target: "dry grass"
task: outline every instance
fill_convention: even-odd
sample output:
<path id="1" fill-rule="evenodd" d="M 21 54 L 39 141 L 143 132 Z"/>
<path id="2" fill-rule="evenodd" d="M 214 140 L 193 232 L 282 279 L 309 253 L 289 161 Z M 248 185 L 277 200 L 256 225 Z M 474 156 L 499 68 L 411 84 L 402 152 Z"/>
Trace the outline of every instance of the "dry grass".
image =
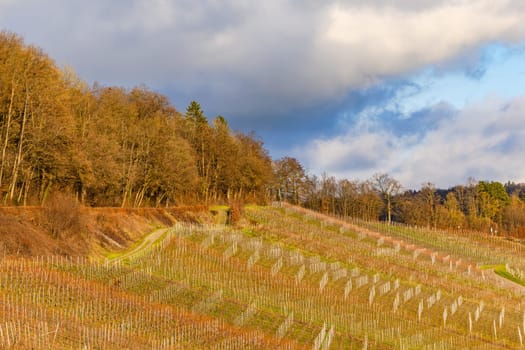
<path id="1" fill-rule="evenodd" d="M 45 255 L 79 255 L 100 254 L 106 251 L 120 250 L 124 249 L 144 235 L 159 227 L 168 227 L 179 221 L 192 223 L 210 221 L 206 206 L 187 206 L 164 208 L 98 208 L 82 207 L 72 198 L 61 195 L 57 195 L 49 200 L 45 207 L 0 207 L 0 252 L 10 255 L 36 256 Z"/>

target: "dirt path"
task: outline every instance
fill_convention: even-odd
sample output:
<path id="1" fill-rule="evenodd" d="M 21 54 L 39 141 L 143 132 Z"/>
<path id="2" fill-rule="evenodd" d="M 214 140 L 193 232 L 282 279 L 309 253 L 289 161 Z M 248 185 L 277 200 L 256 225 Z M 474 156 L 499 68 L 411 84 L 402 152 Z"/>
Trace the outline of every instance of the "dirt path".
<path id="1" fill-rule="evenodd" d="M 501 288 L 513 291 L 515 293 L 521 295 L 525 295 L 525 287 L 519 284 L 505 278 L 497 274 L 492 270 L 481 270 L 476 267 L 476 263 L 466 261 L 461 258 L 455 259 L 446 254 L 437 252 L 425 247 L 403 241 L 403 240 L 394 238 L 347 222 L 336 218 L 307 209 L 286 203 L 282 203 L 284 207 L 292 209 L 305 214 L 310 215 L 330 223 L 336 224 L 356 232 L 359 232 L 376 239 L 382 238 L 385 243 L 389 243 L 393 245 L 397 244 L 408 251 L 414 251 L 419 250 L 421 254 L 429 256 L 435 254 L 436 260 L 444 262 L 444 258 L 449 263 L 467 269 L 469 265 L 471 266 L 473 273 L 474 272 L 484 275 L 486 279 L 493 282 Z"/>
<path id="2" fill-rule="evenodd" d="M 466 270 L 470 265 L 472 271 L 481 272 L 476 266 L 476 263 L 467 261 L 463 258 L 456 259 L 446 253 L 435 251 L 426 247 L 422 246 L 399 239 L 353 224 L 347 222 L 328 215 L 319 213 L 311 210 L 296 206 L 286 203 L 282 203 L 284 207 L 289 208 L 327 222 L 341 226 L 355 232 L 361 233 L 375 239 L 383 239 L 384 243 L 388 243 L 394 246 L 398 243 L 400 247 L 408 251 L 418 251 L 420 255 L 430 256 L 434 255 L 436 260 L 447 264 L 452 263 L 454 266 L 462 268 Z"/>
<path id="3" fill-rule="evenodd" d="M 146 236 L 140 244 L 136 247 L 130 251 L 123 254 L 111 260 L 114 262 L 118 262 L 136 255 L 142 251 L 148 248 L 164 234 L 168 230 L 167 228 L 163 228 L 155 231 Z"/>

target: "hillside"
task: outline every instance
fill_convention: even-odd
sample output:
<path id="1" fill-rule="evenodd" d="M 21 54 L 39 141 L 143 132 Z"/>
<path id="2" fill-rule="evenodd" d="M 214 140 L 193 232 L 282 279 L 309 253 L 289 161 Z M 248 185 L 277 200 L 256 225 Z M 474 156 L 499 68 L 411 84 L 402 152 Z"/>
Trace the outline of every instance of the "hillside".
<path id="1" fill-rule="evenodd" d="M 334 215 L 358 217 L 364 219 L 383 220 L 436 228 L 480 231 L 523 238 L 525 234 L 525 184 L 487 179 L 473 180 L 447 188 L 438 188 L 423 177 L 418 180 L 424 183 L 419 190 L 408 187 L 387 173 L 376 173 L 364 180 L 335 177 L 333 170 L 322 174 L 309 173 L 300 161 L 287 156 L 273 160 L 261 138 L 254 133 L 237 132 L 223 115 L 207 116 L 198 101 L 190 101 L 186 108 L 175 107 L 168 97 L 143 85 L 130 88 L 87 83 L 70 68 L 61 68 L 40 48 L 25 43 L 23 38 L 10 32 L 0 30 L 0 206 L 46 206 L 57 195 L 70 196 L 86 207 L 168 207 L 182 204 L 203 204 L 228 203 L 232 201 L 264 204 L 274 200 L 285 201 Z M 62 247 L 53 244 L 45 249 L 58 253 L 68 250 L 78 239 Z M 41 247 L 9 246 L 17 251 L 31 251 Z M 309 152 L 300 152 L 303 162 Z M 28 226 L 27 231 L 37 234 L 34 228 Z M 82 253 L 83 244 L 74 251 Z M 477 175 L 473 168 L 467 175 Z M 349 147 L 350 155 L 356 151 Z"/>
<path id="2" fill-rule="evenodd" d="M 213 221 L 205 206 L 172 207 L 159 209 L 149 208 L 92 208 L 79 206 L 66 201 L 57 206 L 37 207 L 0 207 L 0 253 L 10 255 L 34 256 L 49 255 L 79 256 L 98 255 L 112 251 L 124 249 L 141 237 L 156 228 L 170 226 L 179 221 L 191 222 L 202 221 Z"/>
<path id="3" fill-rule="evenodd" d="M 243 349 L 361 349 L 365 348 L 384 349 L 434 348 L 508 349 L 521 347 L 525 333 L 523 292 L 524 248 L 520 242 L 477 234 L 461 236 L 400 226 L 385 225 L 378 222 L 345 222 L 296 207 L 246 207 L 241 221 L 235 226 L 178 222 L 166 229 L 155 230 L 124 252 L 108 254 L 105 258 L 65 257 L 4 257 L 0 263 L 0 348 L 29 348 L 180 349 L 184 348 Z M 496 275 L 493 270 L 515 281 Z"/>

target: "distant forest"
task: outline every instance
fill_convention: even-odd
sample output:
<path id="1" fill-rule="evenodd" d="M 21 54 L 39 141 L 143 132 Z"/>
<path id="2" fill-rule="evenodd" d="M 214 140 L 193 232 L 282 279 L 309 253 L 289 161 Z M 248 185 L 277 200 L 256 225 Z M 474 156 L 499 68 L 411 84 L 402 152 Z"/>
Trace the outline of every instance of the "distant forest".
<path id="1" fill-rule="evenodd" d="M 417 191 L 403 191 L 401 184 L 387 174 L 376 174 L 366 181 L 352 181 L 324 175 L 320 177 L 308 174 L 296 159 L 288 157 L 272 161 L 261 140 L 254 135 L 232 131 L 224 117 L 207 118 L 198 102 L 192 101 L 184 112 L 177 111 L 166 97 L 143 86 L 130 89 L 87 84 L 70 69 L 61 69 L 39 48 L 25 44 L 20 36 L 7 32 L 0 32 L 0 202 L 4 205 L 43 205 L 51 193 L 68 193 L 85 206 L 155 207 L 195 203 L 227 203 L 231 201 L 265 203 L 276 200 L 284 200 L 335 215 L 374 220 L 380 219 L 436 228 L 469 229 L 525 237 L 525 184 L 472 181 L 468 184 L 441 191 L 429 182 Z"/>
<path id="2" fill-rule="evenodd" d="M 338 216 L 358 218 L 366 220 L 382 220 L 437 229 L 445 229 L 462 231 L 477 230 L 496 235 L 509 235 L 525 238 L 525 184 L 505 183 L 470 180 L 467 185 L 458 185 L 446 190 L 437 188 L 431 183 L 424 183 L 419 190 L 404 190 L 399 182 L 387 174 L 376 174 L 364 181 L 341 179 L 325 175 L 320 177 L 306 174 L 304 168 L 296 159 L 286 157 L 274 162 L 275 181 L 274 194 L 276 198 L 329 214 Z"/>

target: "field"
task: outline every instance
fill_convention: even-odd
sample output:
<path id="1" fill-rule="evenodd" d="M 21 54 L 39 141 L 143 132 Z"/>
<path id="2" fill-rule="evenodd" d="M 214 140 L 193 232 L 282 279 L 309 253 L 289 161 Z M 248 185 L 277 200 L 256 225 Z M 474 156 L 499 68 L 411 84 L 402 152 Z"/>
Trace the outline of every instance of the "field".
<path id="1" fill-rule="evenodd" d="M 299 208 L 286 205 L 270 207 L 246 207 L 243 220 L 236 226 L 180 223 L 146 237 L 127 252 L 113 253 L 104 258 L 50 256 L 25 258 L 4 256 L 0 262 L 0 348 L 13 349 L 277 349 L 507 349 L 522 348 L 525 334 L 525 308 L 524 293 L 525 249 L 521 242 L 475 233 L 450 233 L 374 222 L 348 221 L 328 217 Z"/>

